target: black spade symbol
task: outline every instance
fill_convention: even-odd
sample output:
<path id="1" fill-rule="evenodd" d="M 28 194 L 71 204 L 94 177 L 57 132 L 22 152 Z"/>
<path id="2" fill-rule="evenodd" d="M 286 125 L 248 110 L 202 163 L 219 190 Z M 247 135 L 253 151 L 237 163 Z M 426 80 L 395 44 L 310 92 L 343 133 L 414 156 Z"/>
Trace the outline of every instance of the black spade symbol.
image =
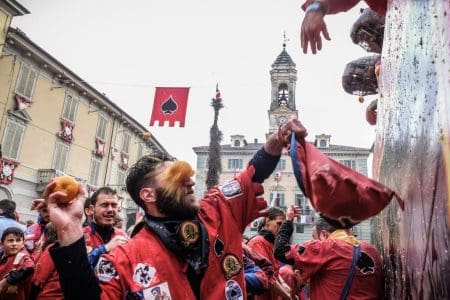
<path id="1" fill-rule="evenodd" d="M 224 244 L 222 240 L 217 236 L 214 244 L 214 248 L 216 256 L 220 257 L 223 253 L 224 248 Z"/>
<path id="2" fill-rule="evenodd" d="M 166 101 L 164 101 L 161 107 L 162 110 L 165 115 L 169 115 L 174 113 L 177 110 L 178 106 L 174 99 L 172 98 L 172 94 Z"/>
<path id="3" fill-rule="evenodd" d="M 357 263 L 357 267 L 360 269 L 361 273 L 365 274 L 369 273 L 371 274 L 375 272 L 375 262 L 373 258 L 368 255 L 364 252 L 361 252 L 361 255 Z"/>

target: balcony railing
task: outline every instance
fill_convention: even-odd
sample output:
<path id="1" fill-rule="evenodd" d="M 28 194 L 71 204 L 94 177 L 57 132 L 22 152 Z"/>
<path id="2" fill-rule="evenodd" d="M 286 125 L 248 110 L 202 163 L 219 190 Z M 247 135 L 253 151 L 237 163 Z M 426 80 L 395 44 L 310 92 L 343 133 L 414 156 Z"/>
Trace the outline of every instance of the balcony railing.
<path id="1" fill-rule="evenodd" d="M 57 170 L 53 169 L 38 169 L 38 182 L 36 186 L 36 191 L 40 193 L 43 192 L 48 183 L 50 182 L 52 178 L 56 177 Z"/>

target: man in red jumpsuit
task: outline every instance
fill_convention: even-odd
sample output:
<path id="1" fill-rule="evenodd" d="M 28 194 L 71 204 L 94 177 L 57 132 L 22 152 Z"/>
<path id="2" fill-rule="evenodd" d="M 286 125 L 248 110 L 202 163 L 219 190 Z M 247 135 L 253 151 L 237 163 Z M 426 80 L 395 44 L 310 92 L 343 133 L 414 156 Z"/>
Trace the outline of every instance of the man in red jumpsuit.
<path id="1" fill-rule="evenodd" d="M 348 293 L 346 299 L 350 300 L 355 299 L 382 299 L 384 295 L 384 285 L 381 261 L 373 245 L 358 240 L 346 230 L 334 227 L 321 218 L 315 224 L 316 233 L 319 239 L 292 246 L 288 243 L 293 230 L 293 221 L 296 216 L 292 209 L 288 209 L 287 220 L 282 224 L 275 241 L 275 257 L 281 261 L 293 265 L 295 270 L 299 270 L 300 277 L 303 282 L 309 281 L 311 299 L 341 299 L 352 264 L 355 246 L 360 248 L 360 256 L 356 262 L 354 275 L 348 286 Z"/>
<path id="2" fill-rule="evenodd" d="M 330 37 L 323 17 L 328 14 L 334 14 L 347 11 L 360 2 L 360 0 L 308 0 L 302 5 L 302 9 L 305 10 L 305 15 L 301 27 L 301 45 L 304 53 L 307 53 L 308 45 L 309 44 L 313 54 L 317 54 L 317 50 L 321 50 L 322 44 L 321 33 L 325 39 L 330 40 Z M 387 0 L 364 0 L 371 9 L 379 14 L 384 15 L 386 14 L 387 4 Z"/>
<path id="3" fill-rule="evenodd" d="M 60 281 L 66 299 L 154 299 L 153 291 L 157 291 L 173 299 L 245 299 L 242 240 L 241 236 L 246 226 L 253 220 L 261 215 L 261 211 L 268 204 L 259 196 L 263 194 L 262 182 L 269 177 L 277 165 L 284 145 L 288 144 L 291 131 L 301 136 L 306 136 L 306 131 L 290 120 L 280 130 L 273 134 L 249 162 L 248 167 L 233 180 L 221 186 L 215 187 L 208 191 L 200 201 L 196 200 L 193 189 L 192 170 L 188 164 L 183 162 L 174 162 L 162 156 L 156 157 L 145 156 L 130 168 L 126 183 L 128 192 L 132 198 L 146 213 L 143 221 L 134 231 L 134 236 L 125 244 L 118 247 L 101 257 L 96 267 L 96 276 L 90 267 L 84 252 L 84 244 L 81 222 L 83 207 L 83 194 L 81 190 L 76 199 L 68 205 L 58 205 L 58 198 L 64 195 L 63 191 L 47 195 L 50 218 L 57 230 L 59 245 L 51 249 L 51 254 L 60 275 Z M 52 190 L 54 182 L 47 187 L 47 192 Z"/>
<path id="4" fill-rule="evenodd" d="M 96 265 L 101 254 L 110 252 L 110 251 L 119 245 L 124 244 L 127 240 L 126 233 L 122 230 L 114 227 L 115 219 L 118 213 L 119 207 L 119 200 L 116 191 L 109 187 L 101 187 L 94 192 L 89 201 L 93 212 L 92 221 L 87 224 L 83 229 L 89 260 L 92 266 Z"/>

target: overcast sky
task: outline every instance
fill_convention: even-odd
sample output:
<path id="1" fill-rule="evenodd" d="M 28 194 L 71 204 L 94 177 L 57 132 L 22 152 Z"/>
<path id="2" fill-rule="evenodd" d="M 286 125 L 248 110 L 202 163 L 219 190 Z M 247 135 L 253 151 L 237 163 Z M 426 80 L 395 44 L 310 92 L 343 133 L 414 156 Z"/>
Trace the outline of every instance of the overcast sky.
<path id="1" fill-rule="evenodd" d="M 170 153 L 195 165 L 196 160 L 192 147 L 209 145 L 209 130 L 213 120 L 213 111 L 210 102 L 215 93 L 215 87 L 218 82 L 225 107 L 220 111 L 219 127 L 224 134 L 224 144 L 229 143 L 231 134 L 242 134 L 250 141 L 263 141 L 269 126 L 267 111 L 270 103 L 270 66 L 282 50 L 283 32 L 288 36 L 287 50 L 297 66 L 298 74 L 296 101 L 299 117 L 308 129 L 311 139 L 318 133 L 332 134 L 332 144 L 337 144 L 370 148 L 373 141 L 375 129 L 367 124 L 364 117 L 365 108 L 375 96 L 367 97 L 364 104 L 359 103 L 357 97 L 346 94 L 341 87 L 341 77 L 346 64 L 350 61 L 369 54 L 351 42 L 349 35 L 351 26 L 358 16 L 360 6 L 347 13 L 325 17 L 332 40 L 324 43 L 324 49 L 317 55 L 305 55 L 300 51 L 299 32 L 304 13 L 300 9 L 302 1 L 250 0 L 166 0 L 162 1 L 148 0 L 119 1 L 115 0 L 19 0 L 32 14 L 14 18 L 12 26 L 23 30 L 27 36 L 57 59 L 116 103 L 146 127 Z M 185 128 L 148 127 L 156 86 L 191 86 Z"/>

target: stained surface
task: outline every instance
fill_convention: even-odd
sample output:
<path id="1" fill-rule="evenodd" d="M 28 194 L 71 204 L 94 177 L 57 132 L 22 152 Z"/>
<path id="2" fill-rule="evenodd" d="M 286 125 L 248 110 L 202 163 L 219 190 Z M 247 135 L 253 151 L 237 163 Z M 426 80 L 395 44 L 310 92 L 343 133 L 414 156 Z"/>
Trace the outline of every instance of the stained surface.
<path id="1" fill-rule="evenodd" d="M 382 60 L 380 89 L 381 97 L 378 107 L 378 118 L 374 160 L 374 177 L 399 193 L 405 201 L 405 210 L 401 211 L 394 200 L 374 222 L 374 236 L 377 245 L 382 251 L 382 257 L 385 264 L 388 299 L 450 299 L 450 266 L 449 193 L 449 164 L 450 74 L 450 2 L 442 0 L 421 1 L 417 0 L 389 0 Z"/>

